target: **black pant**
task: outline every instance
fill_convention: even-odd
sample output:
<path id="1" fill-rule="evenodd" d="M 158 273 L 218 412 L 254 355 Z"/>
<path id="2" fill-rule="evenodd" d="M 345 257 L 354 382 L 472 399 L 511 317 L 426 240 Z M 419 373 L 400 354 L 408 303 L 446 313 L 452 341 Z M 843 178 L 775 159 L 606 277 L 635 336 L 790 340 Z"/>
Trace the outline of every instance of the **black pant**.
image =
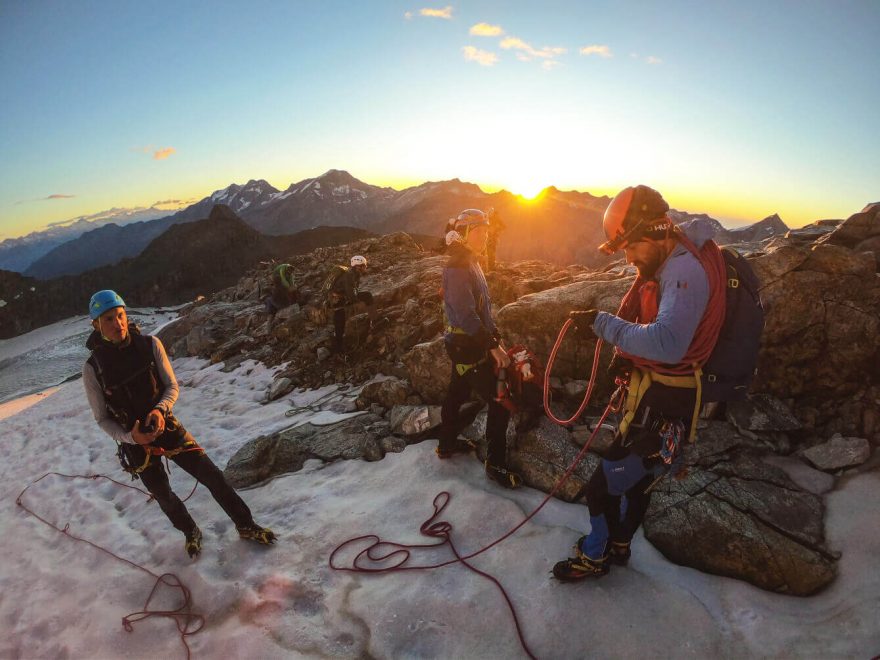
<path id="1" fill-rule="evenodd" d="M 466 371 L 464 375 L 459 375 L 453 362 L 448 392 L 441 408 L 442 424 L 439 431 L 439 444 L 440 448 L 452 443 L 460 430 L 458 420 L 460 408 L 470 397 L 472 391 L 477 393 L 488 405 L 486 437 L 488 445 L 487 459 L 489 464 L 499 467 L 507 467 L 506 431 L 510 417 L 509 411 L 495 401 L 496 384 L 497 380 L 492 364 L 491 357 L 487 356 L 486 360 Z"/>
<path id="2" fill-rule="evenodd" d="M 654 480 L 666 470 L 659 455 L 661 443 L 660 428 L 664 422 L 678 421 L 689 429 L 695 401 L 695 390 L 674 388 L 655 383 L 644 394 L 625 438 L 618 436 L 588 481 L 585 493 L 591 520 L 604 516 L 610 541 L 629 542 L 642 523 L 651 499 L 651 492 L 645 492 Z M 597 539 L 593 549 L 600 552 L 601 539 Z M 626 499 L 625 513 L 621 512 L 621 497 Z"/>
<path id="3" fill-rule="evenodd" d="M 238 528 L 254 524 L 251 511 L 234 489 L 228 484 L 219 468 L 201 451 L 186 451 L 169 458 L 207 488 L 217 502 Z M 176 528 L 185 533 L 192 531 L 196 525 L 182 501 L 171 489 L 168 476 L 159 456 L 151 456 L 149 465 L 139 476 L 144 485 Z M 158 438 L 156 444 L 166 449 L 172 449 L 193 438 L 189 433 L 166 432 Z M 145 452 L 138 446 L 127 447 L 131 461 L 135 462 L 140 454 L 138 465 L 143 463 Z M 183 437 L 165 438 L 173 434 Z"/>
<path id="4" fill-rule="evenodd" d="M 335 308 L 333 319 L 335 334 L 335 347 L 339 350 L 343 349 L 344 336 L 347 317 L 347 305 L 343 305 Z M 367 305 L 372 305 L 373 301 L 372 293 L 367 292 L 359 292 L 354 301 L 348 304 L 355 304 L 359 302 L 363 302 Z"/>

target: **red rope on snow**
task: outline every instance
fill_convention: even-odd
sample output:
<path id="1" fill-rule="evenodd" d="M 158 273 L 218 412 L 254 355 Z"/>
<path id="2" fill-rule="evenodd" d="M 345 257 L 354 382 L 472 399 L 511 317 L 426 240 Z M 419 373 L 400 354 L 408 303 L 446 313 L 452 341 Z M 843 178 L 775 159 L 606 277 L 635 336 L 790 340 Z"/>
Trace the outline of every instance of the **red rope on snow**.
<path id="1" fill-rule="evenodd" d="M 200 632 L 206 621 L 201 614 L 193 613 L 191 593 L 178 576 L 172 573 L 164 573 L 160 575 L 137 563 L 121 556 L 85 538 L 71 534 L 69 522 L 62 528 L 38 514 L 24 504 L 22 500 L 27 490 L 50 475 L 70 479 L 105 479 L 119 486 L 140 492 L 152 498 L 149 492 L 138 487 L 123 483 L 104 475 L 70 475 L 57 472 L 48 472 L 34 481 L 23 489 L 16 499 L 16 504 L 29 514 L 51 528 L 73 539 L 84 543 L 155 578 L 156 581 L 141 611 L 130 613 L 122 618 L 122 625 L 127 632 L 133 632 L 133 624 L 150 617 L 161 617 L 173 619 L 178 629 L 189 660 L 192 655 L 186 637 Z M 150 610 L 149 606 L 161 583 L 180 590 L 183 602 L 176 610 Z M 183 501 L 188 500 L 195 491 L 198 481 L 191 492 Z"/>
<path id="2" fill-rule="evenodd" d="M 446 491 L 440 492 L 433 500 L 434 513 L 421 524 L 419 530 L 422 535 L 439 540 L 437 542 L 424 544 L 406 544 L 382 540 L 378 535 L 372 534 L 363 535 L 349 539 L 336 546 L 329 557 L 328 564 L 333 570 L 357 573 L 376 574 L 402 571 L 433 570 L 460 563 L 472 571 L 492 581 L 502 593 L 512 617 L 519 641 L 523 649 L 530 658 L 536 658 L 528 646 L 513 603 L 500 581 L 489 574 L 479 570 L 467 561 L 487 551 L 510 537 L 536 515 L 560 489 L 586 454 L 593 440 L 610 412 L 619 409 L 625 391 L 621 388 L 613 396 L 590 436 L 565 472 L 538 506 L 520 522 L 500 537 L 476 551 L 463 555 L 458 550 L 452 540 L 453 523 L 437 519 L 451 501 L 451 494 Z M 549 412 L 547 386 L 553 360 L 564 335 L 572 323 L 569 319 L 561 330 L 548 362 L 545 378 L 545 409 L 552 420 L 563 425 L 570 423 L 581 414 L 592 392 L 596 375 L 600 342 L 597 346 L 590 381 L 584 402 L 576 415 L 567 421 L 559 421 Z M 455 558 L 440 563 L 406 566 L 414 550 L 439 548 L 448 544 Z M 338 565 L 334 560 L 343 549 L 364 541 L 369 541 L 368 545 L 360 550 L 349 565 Z M 370 566 L 367 562 L 376 564 L 390 561 L 395 562 L 386 566 Z"/>

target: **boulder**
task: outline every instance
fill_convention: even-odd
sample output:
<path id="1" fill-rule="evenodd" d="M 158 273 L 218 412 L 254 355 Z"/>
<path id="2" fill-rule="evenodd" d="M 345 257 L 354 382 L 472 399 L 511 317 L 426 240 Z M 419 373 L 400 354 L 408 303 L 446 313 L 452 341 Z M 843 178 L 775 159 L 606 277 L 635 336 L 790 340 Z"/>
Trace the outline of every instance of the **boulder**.
<path id="1" fill-rule="evenodd" d="M 291 379 L 284 377 L 274 380 L 267 394 L 267 398 L 269 401 L 273 401 L 283 396 L 288 393 L 293 389 L 294 385 Z"/>
<path id="2" fill-rule="evenodd" d="M 382 447 L 379 433 L 369 429 L 370 425 L 383 420 L 367 413 L 325 427 L 305 424 L 252 440 L 241 447 L 229 460 L 224 472 L 225 479 L 235 488 L 242 488 L 263 482 L 276 476 L 300 470 L 307 459 L 316 459 L 326 462 L 344 459 L 365 458 L 372 461 L 381 458 Z"/>
<path id="3" fill-rule="evenodd" d="M 440 412 L 440 406 L 427 406 L 423 405 L 413 406 L 397 405 L 390 410 L 388 417 L 392 431 L 407 436 L 416 435 L 436 427 L 441 423 Z"/>
<path id="4" fill-rule="evenodd" d="M 389 409 L 397 405 L 403 405 L 410 393 L 410 388 L 407 382 L 397 378 L 390 377 L 368 383 L 363 388 L 358 398 L 358 405 L 362 408 L 367 408 L 374 404 Z"/>
<path id="5" fill-rule="evenodd" d="M 871 452 L 871 447 L 868 439 L 835 435 L 828 442 L 813 446 L 800 452 L 817 469 L 829 472 L 860 465 L 869 459 Z"/>
<path id="6" fill-rule="evenodd" d="M 775 397 L 765 394 L 753 394 L 743 401 L 727 402 L 726 418 L 740 429 L 754 432 L 759 431 L 792 431 L 801 429 L 802 425 L 785 404 Z"/>
<path id="7" fill-rule="evenodd" d="M 451 370 L 450 362 L 445 350 L 443 338 L 440 337 L 432 341 L 417 344 L 401 358 L 407 369 L 409 380 L 414 390 L 422 397 L 423 401 L 431 403 L 440 403 L 444 398 L 448 389 Z"/>
<path id="8" fill-rule="evenodd" d="M 656 488 L 644 522 L 645 537 L 671 561 L 707 572 L 744 580 L 761 588 L 781 593 L 806 596 L 819 591 L 833 580 L 836 572 L 835 555 L 825 547 L 823 524 L 824 507 L 821 498 L 800 488 L 781 470 L 735 448 L 739 443 L 731 434 L 733 426 L 721 424 L 710 433 L 702 434 L 695 451 L 686 453 L 687 470 L 682 479 L 665 478 Z"/>

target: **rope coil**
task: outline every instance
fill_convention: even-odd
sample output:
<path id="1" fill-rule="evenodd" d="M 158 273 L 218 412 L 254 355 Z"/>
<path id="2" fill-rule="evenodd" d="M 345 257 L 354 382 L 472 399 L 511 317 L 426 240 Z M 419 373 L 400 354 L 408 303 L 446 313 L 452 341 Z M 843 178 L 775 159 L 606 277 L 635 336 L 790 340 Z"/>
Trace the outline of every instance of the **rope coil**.
<path id="1" fill-rule="evenodd" d="M 133 624 L 151 617 L 169 618 L 174 620 L 186 651 L 187 660 L 191 659 L 191 651 L 186 638 L 201 631 L 205 623 L 204 615 L 192 612 L 192 598 L 190 590 L 185 586 L 178 576 L 172 573 L 157 574 L 144 566 L 117 554 L 85 538 L 77 536 L 70 532 L 70 523 L 66 523 L 63 528 L 41 516 L 23 503 L 23 498 L 27 490 L 50 475 L 68 479 L 87 479 L 92 480 L 105 479 L 121 487 L 133 490 L 153 498 L 150 493 L 138 487 L 123 483 L 104 475 L 72 475 L 55 472 L 48 472 L 32 482 L 22 490 L 15 502 L 28 514 L 49 527 L 76 541 L 82 542 L 114 558 L 155 578 L 155 583 L 141 610 L 122 617 L 122 624 L 127 633 L 133 632 Z M 180 591 L 182 602 L 178 608 L 171 610 L 150 610 L 150 604 L 162 584 Z M 198 481 L 191 492 L 183 501 L 187 501 L 195 491 Z"/>

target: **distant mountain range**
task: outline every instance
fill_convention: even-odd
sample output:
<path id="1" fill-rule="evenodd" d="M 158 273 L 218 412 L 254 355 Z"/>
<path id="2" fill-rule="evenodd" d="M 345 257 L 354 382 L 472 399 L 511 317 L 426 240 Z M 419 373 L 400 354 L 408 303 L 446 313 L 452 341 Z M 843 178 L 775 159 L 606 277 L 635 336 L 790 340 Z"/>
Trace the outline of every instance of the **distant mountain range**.
<path id="1" fill-rule="evenodd" d="M 231 285 L 261 261 L 309 252 L 319 247 L 345 243 L 372 235 L 363 229 L 347 227 L 322 227 L 279 238 L 263 235 L 246 224 L 225 205 L 215 205 L 202 220 L 179 223 L 168 228 L 135 257 L 78 274 L 41 281 L 9 271 L 0 271 L 0 338 L 7 338 L 64 318 L 85 314 L 89 297 L 97 290 L 108 288 L 118 289 L 131 305 L 144 306 L 172 305 L 190 301 L 200 295 L 208 295 Z"/>
<path id="2" fill-rule="evenodd" d="M 37 232 L 32 232 L 22 237 L 3 240 L 0 244 L 0 269 L 23 272 L 35 261 L 59 245 L 75 239 L 85 233 L 109 224 L 123 225 L 141 221 L 153 220 L 167 216 L 170 211 L 154 207 L 114 208 L 87 216 L 82 216 L 65 221 L 54 223 L 47 229 Z"/>
<path id="3" fill-rule="evenodd" d="M 341 170 L 330 170 L 318 177 L 302 180 L 280 191 L 263 180 L 250 180 L 245 185 L 232 184 L 169 216 L 120 222 L 106 221 L 91 230 L 64 234 L 51 230 L 20 239 L 18 254 L 2 248 L 11 242 L 0 243 L 0 266 L 41 280 L 74 274 L 136 256 L 172 226 L 206 218 L 216 203 L 225 204 L 251 227 L 266 235 L 290 235 L 316 226 L 352 226 L 379 233 L 401 230 L 440 237 L 446 220 L 465 208 L 497 209 L 507 226 L 499 245 L 498 257 L 505 260 L 542 259 L 562 264 L 577 262 L 596 267 L 607 262 L 594 248 L 601 240 L 601 217 L 611 198 L 575 191 L 562 191 L 550 186 L 536 200 L 525 200 L 504 190 L 488 194 L 475 185 L 455 179 L 423 184 L 402 190 L 370 185 Z M 763 220 L 760 229 L 747 228 L 728 231 L 712 218 L 679 213 L 684 218 L 702 217 L 718 226 L 719 236 L 732 242 L 747 240 L 756 231 L 778 231 L 785 225 L 776 215 L 776 224 Z"/>

